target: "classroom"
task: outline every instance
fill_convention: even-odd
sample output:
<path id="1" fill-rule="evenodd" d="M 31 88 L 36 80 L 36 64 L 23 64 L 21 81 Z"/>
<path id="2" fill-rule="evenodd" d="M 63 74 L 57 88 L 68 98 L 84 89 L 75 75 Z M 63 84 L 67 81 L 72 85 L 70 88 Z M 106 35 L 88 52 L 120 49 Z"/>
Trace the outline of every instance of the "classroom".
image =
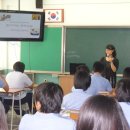
<path id="1" fill-rule="evenodd" d="M 1 52 L 2 54 L 0 58 L 2 62 L 1 63 L 1 68 L 5 73 L 11 70 L 14 62 L 21 60 L 26 64 L 26 68 L 27 72 L 32 72 L 35 76 L 35 82 L 40 83 L 44 80 L 59 82 L 58 74 L 69 72 L 69 65 L 70 61 L 73 63 L 81 62 L 82 63 L 87 63 L 90 68 L 92 68 L 92 63 L 100 58 L 104 53 L 104 49 L 107 43 L 114 43 L 117 49 L 118 56 L 121 62 L 118 72 L 118 74 L 121 74 L 124 67 L 129 65 L 129 59 L 127 52 L 128 51 L 124 52 L 126 56 L 125 58 L 122 54 L 122 48 L 126 47 L 129 51 L 129 32 L 130 34 L 129 25 L 130 21 L 129 16 L 129 6 L 130 6 L 129 2 L 119 1 L 115 0 L 115 1 L 89 1 L 80 0 L 74 1 L 51 1 L 51 0 L 43 2 L 43 8 L 36 8 L 36 4 L 35 0 L 28 1 L 22 0 L 23 1 L 16 0 L 11 2 L 7 0 L 3 1 L 1 0 L 0 8 L 7 10 L 14 10 L 37 11 L 43 11 L 43 9 L 64 9 L 64 22 L 54 23 L 45 23 L 44 34 L 44 42 L 11 42 L 1 41 Z M 81 53 L 81 51 L 77 49 L 78 45 L 87 46 L 86 51 L 88 51 L 88 55 L 80 54 L 74 54 L 81 57 L 74 60 L 72 53 Z M 91 32 L 88 30 L 92 30 L 91 34 L 88 35 L 89 39 L 85 42 L 82 44 L 78 43 L 73 49 L 74 44 L 77 40 L 72 41 L 71 34 L 74 37 L 78 37 L 80 43 L 81 42 L 87 40 L 87 37 L 81 34 L 87 31 L 84 33 Z M 98 52 L 96 52 L 95 44 L 99 44 Z M 112 32 L 113 34 L 117 33 L 117 37 L 113 37 L 113 35 L 108 34 Z M 90 38 L 94 35 L 101 36 L 98 38 Z M 105 40 L 101 40 L 103 34 L 105 38 L 106 36 Z M 89 55 L 92 55 L 94 59 L 90 58 Z M 98 29 L 100 32 L 95 33 Z M 119 34 L 123 34 L 122 38 Z M 90 41 L 88 40 L 94 39 L 94 41 Z M 90 51 L 92 49 L 95 53 Z M 42 60 L 40 59 L 42 55 Z M 80 15 L 80 18 L 77 16 Z M 93 42 L 91 45 L 90 42 Z M 89 44 L 89 46 L 86 45 Z M 37 48 L 37 50 L 34 49 Z"/>
<path id="2" fill-rule="evenodd" d="M 70 92 L 73 85 L 74 76 L 70 74 L 70 64 L 73 63 L 82 64 L 86 64 L 92 72 L 93 63 L 101 59 L 105 54 L 105 48 L 107 44 L 113 44 L 116 48 L 117 53 L 117 57 L 119 60 L 119 67 L 117 73 L 116 72 L 118 81 L 122 78 L 122 74 L 125 67 L 129 67 L 130 63 L 130 58 L 129 54 L 130 46 L 130 1 L 118 0 L 55 0 L 0 0 L 0 10 L 9 10 L 24 11 L 45 12 L 45 21 L 43 29 L 43 41 L 6 41 L 0 40 L 0 53 L 1 51 L 0 60 L 0 74 L 5 75 L 13 70 L 12 66 L 15 62 L 20 61 L 25 64 L 25 72 L 32 80 L 35 84 L 39 84 L 43 82 L 52 82 L 60 84 L 64 92 L 64 96 Z M 57 21 L 49 21 L 49 15 L 47 15 L 47 11 L 57 11 L 55 10 L 61 11 L 61 20 Z"/>

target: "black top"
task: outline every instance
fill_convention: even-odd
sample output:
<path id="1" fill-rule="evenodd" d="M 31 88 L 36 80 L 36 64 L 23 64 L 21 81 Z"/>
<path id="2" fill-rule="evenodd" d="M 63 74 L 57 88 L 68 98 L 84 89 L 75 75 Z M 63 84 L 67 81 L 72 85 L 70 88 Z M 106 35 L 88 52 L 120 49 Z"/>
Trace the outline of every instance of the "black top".
<path id="1" fill-rule="evenodd" d="M 101 61 L 104 65 L 105 69 L 104 68 L 103 76 L 109 80 L 113 88 L 114 86 L 115 88 L 116 82 L 116 72 L 113 72 L 111 68 L 111 64 L 110 66 L 111 63 L 107 61 L 106 62 L 106 57 L 103 57 L 101 60 Z M 114 58 L 113 61 L 113 63 L 116 68 L 116 70 L 118 70 L 119 64 L 119 60 L 116 58 Z"/>

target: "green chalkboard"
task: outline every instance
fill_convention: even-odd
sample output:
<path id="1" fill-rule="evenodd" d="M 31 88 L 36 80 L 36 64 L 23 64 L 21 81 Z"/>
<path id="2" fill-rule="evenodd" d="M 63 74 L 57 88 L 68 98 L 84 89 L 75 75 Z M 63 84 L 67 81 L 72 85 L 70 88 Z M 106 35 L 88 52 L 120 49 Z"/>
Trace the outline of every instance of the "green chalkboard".
<path id="1" fill-rule="evenodd" d="M 107 44 L 112 44 L 116 47 L 117 53 L 117 57 L 119 60 L 119 66 L 118 73 L 122 73 L 123 69 L 127 66 L 130 66 L 130 28 L 72 28 L 68 27 L 67 29 L 66 27 L 66 43 L 65 62 L 65 71 L 69 71 L 69 64 L 72 63 L 85 63 L 89 66 L 90 70 L 92 70 L 92 66 L 94 62 L 101 59 L 101 57 L 105 56 L 105 48 Z"/>
<path id="2" fill-rule="evenodd" d="M 44 41 L 42 42 L 22 42 L 21 45 L 21 61 L 23 61 L 24 62 L 26 66 L 26 70 L 33 70 L 50 71 L 61 71 L 61 44 L 62 28 L 60 27 L 55 28 L 51 27 L 46 27 L 44 31 Z"/>

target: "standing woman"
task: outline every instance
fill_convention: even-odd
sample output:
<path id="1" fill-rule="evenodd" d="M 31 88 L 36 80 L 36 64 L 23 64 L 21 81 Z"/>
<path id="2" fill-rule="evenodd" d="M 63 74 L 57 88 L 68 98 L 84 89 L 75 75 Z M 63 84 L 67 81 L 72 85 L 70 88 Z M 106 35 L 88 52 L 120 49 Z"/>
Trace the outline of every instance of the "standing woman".
<path id="1" fill-rule="evenodd" d="M 101 57 L 101 62 L 104 64 L 105 68 L 103 74 L 103 76 L 109 80 L 113 88 L 114 86 L 115 88 L 116 82 L 116 72 L 118 69 L 119 65 L 119 61 L 116 57 L 116 50 L 114 46 L 110 44 L 106 46 L 106 51 L 105 49 L 106 56 L 102 58 Z"/>

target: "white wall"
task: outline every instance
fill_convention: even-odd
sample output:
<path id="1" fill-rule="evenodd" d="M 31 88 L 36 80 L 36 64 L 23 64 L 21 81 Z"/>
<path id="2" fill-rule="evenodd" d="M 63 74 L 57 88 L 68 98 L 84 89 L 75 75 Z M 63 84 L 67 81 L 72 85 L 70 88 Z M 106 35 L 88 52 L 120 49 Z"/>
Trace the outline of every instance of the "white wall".
<path id="1" fill-rule="evenodd" d="M 129 26 L 130 24 L 130 0 L 87 0 L 47 0 L 43 0 L 43 8 L 46 9 L 59 9 L 63 8 L 64 10 L 64 23 L 61 24 L 63 25 L 67 25 L 67 26 L 71 25 L 88 26 Z M 22 10 L 41 11 L 43 10 L 41 9 L 36 9 L 35 4 L 35 0 L 20 0 L 20 8 Z M 18 9 L 18 2 L 19 0 L 3 0 L 3 8 L 6 9 Z M 56 23 L 52 25 L 57 25 Z"/>
<path id="2" fill-rule="evenodd" d="M 12 67 L 15 62 L 20 60 L 20 42 L 8 42 L 0 41 L 0 53 L 1 51 L 0 56 L 0 69 L 12 69 Z"/>
<path id="3" fill-rule="evenodd" d="M 14 10 L 18 10 L 18 0 L 1 0 L 2 2 L 2 9 L 8 10 L 12 10 L 10 9 Z"/>
<path id="4" fill-rule="evenodd" d="M 0 54 L 1 52 L 0 57 L 0 71 L 2 69 L 6 69 L 7 67 L 7 58 L 8 60 L 7 55 L 7 42 L 0 42 Z"/>
<path id="5" fill-rule="evenodd" d="M 43 0 L 43 8 L 41 9 L 36 9 L 35 2 L 35 0 L 4 0 L 0 0 L 0 5 L 3 5 L 0 8 L 4 9 L 15 10 L 19 10 L 38 11 L 44 11 L 42 10 L 44 9 L 64 9 L 64 23 L 55 23 L 45 24 L 48 25 L 52 25 L 56 26 L 60 25 L 67 26 L 125 26 L 129 27 L 130 25 L 130 0 L 83 0 Z M 18 43 L 7 43 L 8 46 L 2 47 L 3 49 L 8 51 L 6 56 L 4 57 L 8 57 L 7 63 L 3 66 L 8 66 L 8 68 L 12 68 L 12 65 L 15 61 L 20 59 L 20 44 Z M 19 1 L 20 1 L 20 9 L 19 6 Z M 1 56 L 0 55 L 0 60 L 2 60 Z M 5 58 L 3 63 L 5 63 Z M 1 47 L 0 50 L 1 52 Z M 1 64 L 0 66 L 1 68 Z"/>
<path id="6" fill-rule="evenodd" d="M 6 42 L 0 41 L 0 53 L 1 51 L 0 60 L 0 69 L 12 69 L 12 67 L 15 62 L 20 60 L 20 42 Z M 0 9 L 11 10 L 11 9 L 14 10 L 18 10 L 18 0 L 0 0 Z"/>
<path id="7" fill-rule="evenodd" d="M 64 8 L 65 15 L 64 13 L 65 20 L 64 25 L 70 25 L 89 26 L 128 26 L 130 25 L 130 0 L 128 0 L 129 2 L 125 3 L 124 0 L 66 0 L 58 1 L 58 0 L 54 2 L 53 0 L 48 0 L 46 4 L 45 2 L 44 8 Z"/>
<path id="8" fill-rule="evenodd" d="M 13 65 L 16 61 L 20 61 L 20 42 L 8 42 L 8 54 L 7 52 L 8 56 L 7 54 L 8 59 L 7 66 L 8 69 L 12 69 L 13 67 Z"/>
<path id="9" fill-rule="evenodd" d="M 2 4 L 1 0 L 0 1 L 0 10 L 2 6 Z"/>

